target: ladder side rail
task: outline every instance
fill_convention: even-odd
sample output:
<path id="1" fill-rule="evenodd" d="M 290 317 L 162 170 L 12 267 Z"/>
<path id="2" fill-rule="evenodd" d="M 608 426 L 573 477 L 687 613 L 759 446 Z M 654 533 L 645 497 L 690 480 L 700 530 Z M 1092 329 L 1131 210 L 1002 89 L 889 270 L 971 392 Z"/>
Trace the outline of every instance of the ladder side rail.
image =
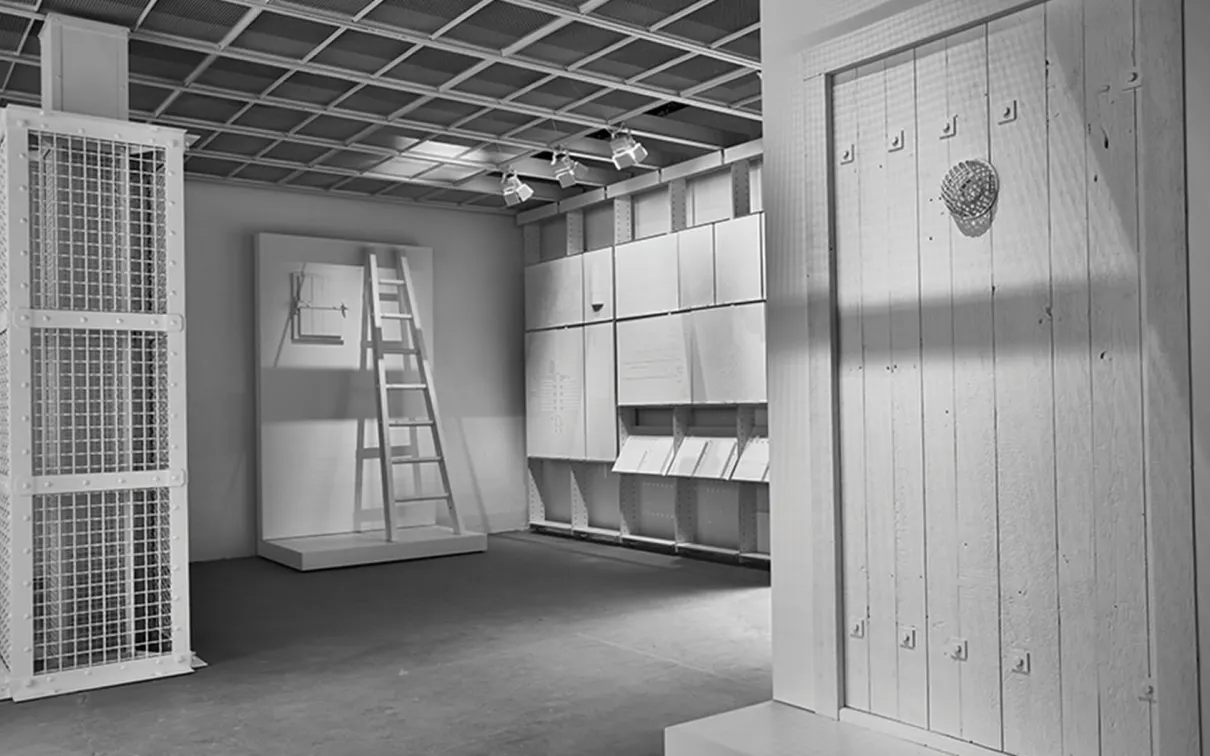
<path id="1" fill-rule="evenodd" d="M 438 467 L 454 534 L 462 534 L 464 529 L 462 518 L 457 508 L 448 471 L 449 460 L 443 441 L 443 423 L 436 395 L 424 332 L 424 326 L 421 320 L 410 269 L 404 251 L 396 249 L 395 254 L 398 274 L 403 284 L 403 295 L 407 298 L 406 307 L 410 315 L 412 346 L 416 349 L 421 383 L 426 386 L 424 394 L 430 419 L 434 422 L 431 428 L 435 454 L 440 459 Z"/>
<path id="2" fill-rule="evenodd" d="M 379 297 L 379 281 L 378 258 L 374 249 L 369 247 L 366 251 L 366 290 L 365 295 L 371 319 L 371 341 L 373 356 L 378 419 L 379 456 L 383 503 L 384 529 L 387 541 L 392 542 L 396 539 L 392 456 L 393 448 L 391 441 L 389 418 L 389 400 L 387 390 L 387 378 L 384 360 L 382 325 L 383 321 Z"/>

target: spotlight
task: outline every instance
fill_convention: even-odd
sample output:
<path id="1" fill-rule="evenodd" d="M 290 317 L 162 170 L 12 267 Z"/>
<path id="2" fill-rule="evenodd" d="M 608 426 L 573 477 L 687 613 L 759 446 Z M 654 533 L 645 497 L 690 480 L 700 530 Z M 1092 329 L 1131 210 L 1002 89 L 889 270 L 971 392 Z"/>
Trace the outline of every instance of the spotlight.
<path id="1" fill-rule="evenodd" d="M 515 172 L 511 172 L 503 177 L 502 182 L 502 190 L 507 206 L 514 206 L 522 203 L 530 199 L 534 195 L 534 190 L 529 185 L 525 184 Z"/>
<path id="2" fill-rule="evenodd" d="M 619 170 L 636 166 L 648 157 L 648 152 L 641 144 L 637 142 L 627 129 L 623 127 L 613 133 L 610 143 L 613 163 Z"/>
<path id="3" fill-rule="evenodd" d="M 551 163 L 554 168 L 554 175 L 562 188 L 570 188 L 579 182 L 583 172 L 583 165 L 571 158 L 565 150 L 554 153 Z"/>

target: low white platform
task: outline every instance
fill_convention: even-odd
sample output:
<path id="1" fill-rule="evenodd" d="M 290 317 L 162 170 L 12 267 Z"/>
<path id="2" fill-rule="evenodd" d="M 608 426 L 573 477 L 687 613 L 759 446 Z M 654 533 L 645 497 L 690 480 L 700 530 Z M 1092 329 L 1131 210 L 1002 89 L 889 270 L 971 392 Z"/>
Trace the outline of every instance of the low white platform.
<path id="1" fill-rule="evenodd" d="M 667 728 L 665 732 L 664 756 L 940 756 L 948 752 L 920 745 L 853 724 L 831 720 L 784 704 L 772 701 Z"/>
<path id="2" fill-rule="evenodd" d="M 465 532 L 456 536 L 450 528 L 438 526 L 400 528 L 393 543 L 386 540 L 382 530 L 262 541 L 258 552 L 260 556 L 301 571 L 306 571 L 482 552 L 487 550 L 487 540 L 485 534 Z"/>

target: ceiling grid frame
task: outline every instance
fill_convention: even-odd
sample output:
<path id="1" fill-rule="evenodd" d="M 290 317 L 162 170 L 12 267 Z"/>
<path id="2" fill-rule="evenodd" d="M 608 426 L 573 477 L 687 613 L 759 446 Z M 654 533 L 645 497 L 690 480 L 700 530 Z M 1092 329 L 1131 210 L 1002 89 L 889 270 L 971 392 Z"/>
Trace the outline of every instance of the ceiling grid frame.
<path id="1" fill-rule="evenodd" d="M 536 190 L 530 203 L 559 201 L 760 137 L 760 60 L 750 53 L 759 46 L 759 0 L 707 0 L 657 0 L 658 10 L 637 0 L 455 0 L 406 6 L 417 20 L 375 21 L 375 11 L 404 8 L 398 0 L 363 0 L 357 10 L 322 0 L 144 0 L 139 7 L 83 4 L 85 18 L 126 26 L 144 61 L 131 76 L 131 119 L 187 128 L 202 138 L 191 144 L 188 170 L 203 179 L 504 212 L 498 177 L 515 170 Z M 0 91 L 6 102 L 40 104 L 29 70 L 40 65 L 34 33 L 48 14 L 46 0 L 0 0 L 0 15 L 26 19 L 25 29 L 12 25 L 0 50 L 0 65 L 7 64 Z M 641 166 L 619 172 L 610 163 L 609 132 L 624 125 L 652 154 Z M 563 148 L 586 165 L 578 185 L 567 191 L 555 183 L 549 154 Z M 431 59 L 406 63 L 424 50 L 469 59 L 457 69 Z M 305 24 L 303 47 L 283 24 Z M 501 20 L 507 5 L 529 15 Z M 243 73 L 240 61 L 266 73 Z M 591 89 L 568 103 L 580 84 Z M 251 28 L 260 42 L 243 44 Z M 407 63 L 420 78 L 396 70 Z M 685 65 L 701 57 L 708 66 Z M 388 113 L 392 95 L 400 106 Z M 294 46 L 271 43 L 294 38 Z"/>

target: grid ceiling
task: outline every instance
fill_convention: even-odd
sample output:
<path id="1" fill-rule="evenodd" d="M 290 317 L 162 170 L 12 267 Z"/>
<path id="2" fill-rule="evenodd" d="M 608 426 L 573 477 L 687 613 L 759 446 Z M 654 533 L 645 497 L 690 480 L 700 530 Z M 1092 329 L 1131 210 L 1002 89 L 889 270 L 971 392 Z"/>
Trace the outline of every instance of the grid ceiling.
<path id="1" fill-rule="evenodd" d="M 119 0 L 0 0 L 0 102 L 37 105 L 40 91 L 40 30 L 46 14 L 59 13 L 130 28 L 131 119 L 184 128 L 196 136 L 185 165 L 191 174 L 222 179 L 489 209 L 502 209 L 501 175 L 514 169 L 536 190 L 531 204 L 555 200 L 761 136 L 759 0 Z M 640 169 L 617 171 L 610 162 L 609 127 L 625 124 L 651 154 Z M 565 149 L 588 168 L 579 186 L 564 191 L 552 177 L 551 150 Z"/>

